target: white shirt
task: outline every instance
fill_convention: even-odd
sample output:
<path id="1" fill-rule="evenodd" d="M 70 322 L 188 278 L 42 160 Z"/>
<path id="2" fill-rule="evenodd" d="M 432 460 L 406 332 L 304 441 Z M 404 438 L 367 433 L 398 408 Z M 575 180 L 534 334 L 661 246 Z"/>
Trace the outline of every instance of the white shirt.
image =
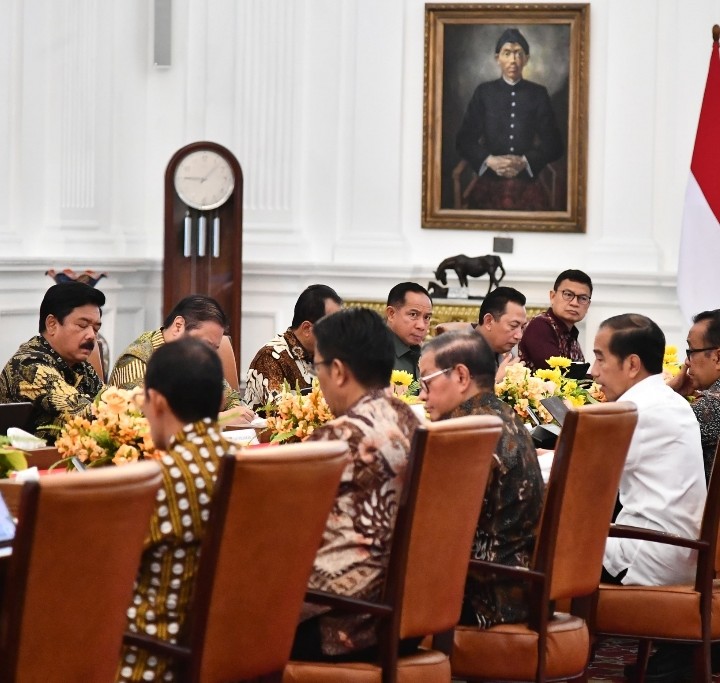
<path id="1" fill-rule="evenodd" d="M 706 496 L 706 489 L 699 426 L 689 403 L 665 384 L 661 374 L 644 379 L 625 392 L 618 400 L 635 402 L 638 410 L 638 421 L 621 478 L 619 496 L 623 507 L 615 523 L 659 530 L 693 538 L 698 538 Z M 696 551 L 673 546 L 621 538 L 608 538 L 606 545 L 603 565 L 613 576 L 628 568 L 623 584 L 662 585 L 693 582 L 695 573 Z"/>

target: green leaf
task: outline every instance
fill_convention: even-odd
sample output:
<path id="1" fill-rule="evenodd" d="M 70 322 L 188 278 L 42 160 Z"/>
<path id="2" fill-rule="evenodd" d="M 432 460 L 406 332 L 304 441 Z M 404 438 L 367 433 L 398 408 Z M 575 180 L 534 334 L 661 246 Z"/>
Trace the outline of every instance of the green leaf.
<path id="1" fill-rule="evenodd" d="M 288 432 L 278 433 L 273 436 L 270 441 L 272 443 L 281 443 L 295 436 L 294 430 Z"/>
<path id="2" fill-rule="evenodd" d="M 27 469 L 28 466 L 25 454 L 19 450 L 6 448 L 0 448 L 0 477 L 7 478 L 9 472 Z"/>

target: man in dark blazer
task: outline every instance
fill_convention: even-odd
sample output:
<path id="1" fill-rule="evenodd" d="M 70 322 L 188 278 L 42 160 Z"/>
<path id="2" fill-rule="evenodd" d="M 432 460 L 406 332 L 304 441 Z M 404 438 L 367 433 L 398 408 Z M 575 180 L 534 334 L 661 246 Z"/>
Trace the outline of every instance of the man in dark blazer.
<path id="1" fill-rule="evenodd" d="M 496 45 L 495 58 L 502 74 L 499 79 L 482 83 L 476 89 L 469 103 L 456 139 L 456 150 L 479 176 L 472 193 L 470 208 L 504 210 L 549 210 L 548 198 L 537 177 L 547 164 L 560 158 L 564 152 L 561 134 L 556 122 L 549 95 L 545 87 L 522 78 L 523 70 L 529 59 L 530 50 L 526 39 L 516 27 L 504 30 Z"/>

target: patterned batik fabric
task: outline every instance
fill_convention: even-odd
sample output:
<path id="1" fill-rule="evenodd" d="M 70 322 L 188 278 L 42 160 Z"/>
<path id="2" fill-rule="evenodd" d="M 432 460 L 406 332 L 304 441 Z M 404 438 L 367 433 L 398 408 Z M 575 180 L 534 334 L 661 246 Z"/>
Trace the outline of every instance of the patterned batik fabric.
<path id="1" fill-rule="evenodd" d="M 471 553 L 471 558 L 512 566 L 528 567 L 532 554 L 543 501 L 544 485 L 535 449 L 528 431 L 512 408 L 489 392 L 479 394 L 466 401 L 442 419 L 471 415 L 496 415 L 502 419 L 503 426 L 487 488 L 484 492 L 477 492 L 484 498 Z M 466 582 L 465 593 L 466 610 L 470 606 L 476 618 L 475 626 L 486 627 L 500 623 L 519 623 L 527 618 L 526 588 L 522 582 L 498 580 L 493 576 L 470 569 Z"/>
<path id="2" fill-rule="evenodd" d="M 697 399 L 691 405 L 699 424 L 703 454 L 706 482 L 708 482 L 713 467 L 717 445 L 720 438 L 720 380 L 717 380 Z"/>
<path id="3" fill-rule="evenodd" d="M 258 351 L 248 369 L 244 397 L 244 401 L 253 411 L 266 405 L 280 393 L 286 380 L 291 390 L 295 390 L 297 385 L 301 389 L 310 387 L 315 374 L 313 368 L 313 354 L 302 346 L 290 327 L 285 332 L 276 336 Z"/>
<path id="4" fill-rule="evenodd" d="M 163 334 L 163 328 L 143 333 L 125 349 L 116 362 L 108 382 L 109 385 L 116 386 L 123 389 L 131 389 L 143 386 L 148 363 L 153 352 L 166 343 Z M 223 379 L 223 405 L 222 410 L 228 410 L 242 405 L 242 401 L 238 392 L 232 389 L 227 381 Z"/>
<path id="5" fill-rule="evenodd" d="M 181 636 L 194 586 L 202 540 L 204 535 L 220 459 L 223 454 L 235 454 L 235 447 L 223 438 L 216 422 L 207 419 L 188 425 L 171 439 L 168 452 L 162 455 L 163 483 L 157 494 L 155 508 L 135 584 L 133 601 L 128 610 L 128 631 L 145 634 L 174 643 Z M 123 648 L 117 681 L 173 681 L 175 674 L 172 661 L 137 648 L 127 646 Z"/>
<path id="6" fill-rule="evenodd" d="M 28 422 L 27 429 L 50 443 L 54 442 L 67 417 L 78 415 L 90 418 L 92 401 L 104 386 L 90 363 L 82 362 L 71 367 L 59 355 L 44 337 L 38 335 L 21 345 L 5 366 L 0 376 L 0 403 L 19 402 L 32 402 L 33 408 Z"/>
<path id="7" fill-rule="evenodd" d="M 417 419 L 408 405 L 378 390 L 365 395 L 342 416 L 315 430 L 308 440 L 315 441 L 341 440 L 348 443 L 350 460 L 342 475 L 338 494 L 328 521 L 309 582 L 309 587 L 361 599 L 376 600 L 381 597 L 389 558 L 391 541 L 399 499 L 405 480 L 405 474 L 412 437 L 418 425 Z M 328 655 L 339 655 L 366 648 L 376 643 L 376 620 L 363 614 L 358 616 L 329 612 L 319 619 L 323 652 Z M 304 616 L 314 616 L 318 613 L 309 609 Z"/>

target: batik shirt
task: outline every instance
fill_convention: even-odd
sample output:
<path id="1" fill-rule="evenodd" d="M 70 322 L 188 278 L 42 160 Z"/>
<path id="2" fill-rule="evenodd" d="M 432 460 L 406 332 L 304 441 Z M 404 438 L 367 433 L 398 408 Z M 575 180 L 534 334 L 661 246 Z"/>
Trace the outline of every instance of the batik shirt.
<path id="1" fill-rule="evenodd" d="M 469 415 L 496 415 L 502 419 L 503 425 L 474 538 L 471 558 L 512 566 L 528 567 L 534 547 L 536 530 L 542 509 L 544 486 L 536 452 L 529 433 L 513 409 L 490 393 L 481 393 L 467 400 L 441 419 L 454 418 Z M 484 572 L 470 569 L 466 580 L 464 613 L 472 609 L 478 626 L 485 628 L 497 623 L 519 623 L 527 618 L 526 590 L 522 582 L 500 580 Z"/>
<path id="2" fill-rule="evenodd" d="M 315 374 L 312 366 L 313 354 L 302 346 L 290 327 L 285 332 L 276 336 L 258 351 L 250 365 L 247 375 L 244 401 L 253 411 L 266 405 L 279 394 L 286 380 L 291 390 L 295 390 L 297 385 L 301 389 L 310 387 Z"/>
<path id="3" fill-rule="evenodd" d="M 579 330 L 573 325 L 570 329 L 549 308 L 530 320 L 519 344 L 519 356 L 532 371 L 542 368 L 548 368 L 547 359 L 554 356 L 561 356 L 576 361 L 585 362 L 584 356 L 578 340 Z"/>
<path id="4" fill-rule="evenodd" d="M 715 458 L 715 454 L 720 434 L 720 380 L 717 380 L 695 401 L 691 405 L 700 426 L 700 430 L 706 481 L 708 482 Z"/>
<path id="5" fill-rule="evenodd" d="M 168 452 L 161 456 L 163 483 L 157 494 L 155 508 L 135 584 L 133 601 L 128 610 L 128 628 L 129 632 L 145 634 L 174 643 L 178 642 L 184 626 L 196 576 L 200 548 L 204 535 L 220 459 L 223 454 L 235 454 L 235 447 L 222 437 L 216 422 L 206 419 L 186 426 L 171 439 Z M 174 663 L 168 658 L 155 656 L 135 647 L 124 647 L 118 673 L 117 681 L 174 681 Z"/>
<path id="6" fill-rule="evenodd" d="M 116 362 L 109 380 L 108 384 L 124 389 L 132 389 L 139 386 L 143 386 L 148 363 L 153 352 L 166 343 L 163 334 L 163 328 L 158 330 L 145 332 L 127 347 Z M 223 405 L 222 410 L 227 410 L 242 405 L 239 393 L 231 388 L 227 380 L 223 380 Z"/>
<path id="7" fill-rule="evenodd" d="M 328 521 L 309 582 L 309 587 L 359 599 L 376 600 L 381 597 L 387 570 L 392 536 L 398 504 L 404 481 L 411 441 L 418 422 L 408 405 L 397 399 L 387 396 L 383 390 L 376 390 L 364 396 L 344 414 L 314 431 L 308 440 L 315 441 L 339 440 L 348 442 L 350 460 L 342 475 L 338 494 Z M 323 652 L 328 655 L 338 655 L 366 648 L 376 643 L 376 620 L 366 615 L 337 615 L 331 611 L 319 618 Z"/>
<path id="8" fill-rule="evenodd" d="M 85 361 L 72 366 L 62 359 L 43 336 L 38 335 L 21 345 L 5 366 L 0 376 L 0 403 L 19 402 L 31 402 L 33 407 L 27 426 L 28 430 L 53 444 L 67 417 L 76 415 L 90 417 L 92 401 L 104 387 L 91 364 Z"/>

